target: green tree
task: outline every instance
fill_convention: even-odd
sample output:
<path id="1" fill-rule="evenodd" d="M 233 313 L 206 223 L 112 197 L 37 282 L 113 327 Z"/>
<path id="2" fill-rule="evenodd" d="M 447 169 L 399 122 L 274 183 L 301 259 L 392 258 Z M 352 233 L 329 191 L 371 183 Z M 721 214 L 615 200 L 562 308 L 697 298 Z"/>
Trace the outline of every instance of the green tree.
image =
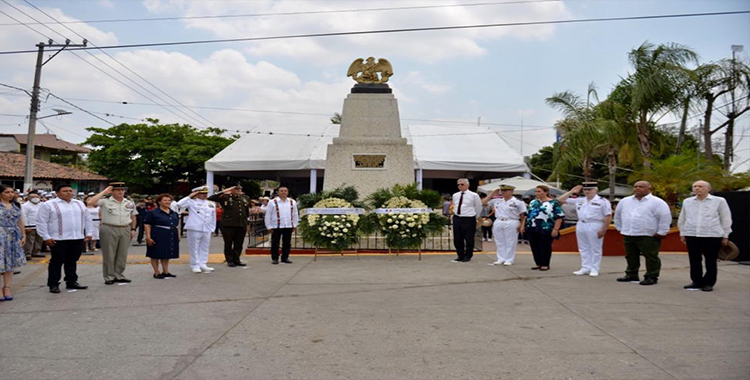
<path id="1" fill-rule="evenodd" d="M 647 41 L 629 53 L 629 60 L 635 71 L 623 81 L 630 90 L 631 106 L 636 117 L 635 122 L 639 146 L 643 160 L 643 165 L 647 170 L 651 165 L 651 143 L 649 138 L 650 124 L 654 123 L 662 116 L 681 106 L 681 101 L 684 97 L 684 87 L 686 72 L 685 67 L 687 63 L 697 62 L 697 54 L 685 46 L 673 43 L 656 45 Z"/>
<path id="2" fill-rule="evenodd" d="M 331 117 L 330 120 L 332 124 L 341 124 L 341 114 L 337 113 L 334 113 L 334 116 Z"/>
<path id="3" fill-rule="evenodd" d="M 154 183 L 167 184 L 183 180 L 193 183 L 203 183 L 205 179 L 204 163 L 232 143 L 237 137 L 228 138 L 221 136 L 224 130 L 216 128 L 198 129 L 189 125 L 173 124 L 161 124 L 155 119 L 148 119 L 148 123 L 138 124 L 122 124 L 107 128 L 88 128 L 93 134 L 83 143 L 92 147 L 92 151 L 89 156 L 89 166 L 94 170 L 113 179 L 122 180 L 132 185 L 150 188 Z"/>

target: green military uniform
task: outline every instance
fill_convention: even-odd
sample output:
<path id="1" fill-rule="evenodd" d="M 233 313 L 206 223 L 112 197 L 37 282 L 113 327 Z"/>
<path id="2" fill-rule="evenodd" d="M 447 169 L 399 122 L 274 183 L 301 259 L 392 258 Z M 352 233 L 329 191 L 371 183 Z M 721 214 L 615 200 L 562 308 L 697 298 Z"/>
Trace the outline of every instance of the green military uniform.
<path id="1" fill-rule="evenodd" d="M 117 281 L 125 279 L 124 272 L 126 266 L 128 250 L 131 242 L 131 230 L 134 218 L 138 213 L 134 202 L 126 198 L 119 202 L 112 197 L 98 200 L 97 204 L 100 208 L 101 225 L 100 232 L 100 239 L 102 248 L 103 270 L 103 275 L 105 282 L 112 281 Z"/>
<path id="2" fill-rule="evenodd" d="M 224 252 L 227 263 L 231 266 L 242 265 L 240 258 L 243 249 L 244 239 L 247 231 L 250 201 L 249 197 L 242 195 L 226 194 L 221 193 L 210 196 L 208 199 L 221 205 L 223 212 L 221 220 L 222 224 L 222 234 L 224 241 Z"/>

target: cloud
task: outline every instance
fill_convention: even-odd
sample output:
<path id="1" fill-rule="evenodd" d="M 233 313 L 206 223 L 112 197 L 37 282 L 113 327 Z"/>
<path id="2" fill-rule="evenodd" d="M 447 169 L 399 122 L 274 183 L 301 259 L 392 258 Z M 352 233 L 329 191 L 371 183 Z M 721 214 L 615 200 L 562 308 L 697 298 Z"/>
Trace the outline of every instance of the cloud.
<path id="1" fill-rule="evenodd" d="M 306 12 L 417 6 L 424 6 L 425 2 L 406 0 L 396 3 L 385 1 L 370 1 L 366 3 L 351 1 L 323 2 L 278 1 L 224 2 L 147 0 L 143 4 L 152 12 L 177 12 L 186 16 L 288 13 L 284 15 L 214 19 L 196 19 L 183 21 L 187 28 L 209 31 L 220 38 L 275 36 L 333 32 L 482 24 L 556 19 L 568 17 L 569 13 L 562 2 L 420 9 L 312 14 L 298 14 Z M 354 56 L 367 56 L 388 53 L 388 58 L 405 57 L 425 62 L 433 62 L 455 57 L 484 55 L 488 52 L 482 45 L 486 42 L 503 38 L 534 39 L 548 39 L 554 34 L 555 26 L 535 26 L 529 27 L 468 29 L 462 30 L 345 36 L 308 39 L 293 39 L 250 42 L 245 50 L 250 54 L 262 57 L 275 56 L 280 57 L 315 58 L 314 65 L 323 55 L 329 63 L 349 60 Z M 460 0 L 441 4 L 461 4 Z"/>

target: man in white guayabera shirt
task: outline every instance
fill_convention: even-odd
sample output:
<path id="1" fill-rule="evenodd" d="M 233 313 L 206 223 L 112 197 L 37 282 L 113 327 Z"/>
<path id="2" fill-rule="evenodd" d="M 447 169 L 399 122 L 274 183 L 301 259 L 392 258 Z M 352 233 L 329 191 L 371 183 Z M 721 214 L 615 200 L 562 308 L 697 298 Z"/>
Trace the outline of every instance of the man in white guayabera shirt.
<path id="1" fill-rule="evenodd" d="M 665 201 L 651 194 L 651 184 L 646 181 L 637 181 L 634 186 L 634 195 L 624 198 L 618 205 L 615 212 L 615 227 L 624 237 L 627 264 L 626 275 L 616 280 L 620 282 L 626 282 L 637 281 L 640 264 L 640 255 L 645 256 L 646 268 L 645 279 L 639 283 L 643 285 L 653 285 L 657 283 L 660 272 L 661 262 L 658 255 L 661 246 L 661 242 L 666 236 L 669 230 L 671 222 L 671 213 L 669 207 Z"/>
<path id="2" fill-rule="evenodd" d="M 697 181 L 691 186 L 695 196 L 684 200 L 678 221 L 682 243 L 687 244 L 690 264 L 690 275 L 692 283 L 684 286 L 685 289 L 700 289 L 704 291 L 712 291 L 717 279 L 717 265 L 718 253 L 721 247 L 728 244 L 728 237 L 731 232 L 732 218 L 730 209 L 724 198 L 710 195 L 711 185 L 705 181 Z M 704 256 L 706 271 L 703 275 L 702 260 Z"/>
<path id="3" fill-rule="evenodd" d="M 271 241 L 271 248 L 272 264 L 279 264 L 279 251 L 280 239 L 282 244 L 281 262 L 287 264 L 293 264 L 289 259 L 291 247 L 291 239 L 293 231 L 295 230 L 299 221 L 299 215 L 296 202 L 292 199 L 288 197 L 288 188 L 283 186 L 278 188 L 278 197 L 268 203 L 264 219 L 267 230 L 272 234 Z"/>
<path id="4" fill-rule="evenodd" d="M 48 268 L 48 285 L 51 293 L 60 293 L 59 285 L 61 276 L 61 270 L 64 266 L 65 274 L 65 280 L 67 288 L 80 290 L 89 288 L 79 284 L 76 269 L 77 262 L 84 248 L 84 242 L 91 239 L 90 231 L 93 227 L 84 203 L 74 198 L 74 191 L 70 185 L 65 184 L 56 186 L 56 193 L 57 197 L 44 203 L 39 211 L 37 223 L 37 230 L 51 250 L 51 258 Z"/>

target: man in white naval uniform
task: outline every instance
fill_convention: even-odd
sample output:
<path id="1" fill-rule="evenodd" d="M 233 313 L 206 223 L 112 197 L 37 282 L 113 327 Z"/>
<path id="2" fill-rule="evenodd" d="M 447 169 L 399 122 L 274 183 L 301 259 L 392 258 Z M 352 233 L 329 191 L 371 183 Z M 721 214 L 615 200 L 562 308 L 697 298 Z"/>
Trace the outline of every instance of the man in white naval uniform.
<path id="1" fill-rule="evenodd" d="M 583 185 L 576 186 L 568 192 L 558 197 L 558 202 L 576 205 L 578 220 L 576 227 L 576 237 L 582 263 L 581 269 L 572 273 L 577 276 L 588 275 L 594 277 L 599 275 L 602 256 L 603 240 L 612 219 L 612 210 L 610 202 L 597 194 L 598 190 L 596 182 L 584 182 Z M 585 197 L 569 198 L 571 194 L 577 194 L 582 188 L 584 192 Z"/>
<path id="2" fill-rule="evenodd" d="M 508 185 L 502 185 L 482 200 L 482 204 L 492 206 L 494 210 L 494 214 L 496 218 L 493 224 L 493 234 L 496 246 L 496 252 L 497 260 L 489 265 L 503 265 L 508 266 L 513 265 L 515 257 L 518 238 L 518 234 L 524 232 L 527 208 L 525 203 L 515 198 L 513 194 L 515 187 Z M 501 198 L 495 198 L 498 194 L 502 194 Z"/>
<path id="3" fill-rule="evenodd" d="M 278 196 L 274 200 L 270 201 L 266 209 L 264 221 L 267 229 L 272 234 L 271 241 L 271 248 L 272 264 L 279 264 L 279 244 L 281 239 L 282 247 L 281 262 L 287 264 L 291 264 L 289 257 L 291 246 L 291 237 L 299 221 L 299 215 L 296 201 L 288 197 L 288 188 L 281 186 L 278 190 Z"/>
<path id="4" fill-rule="evenodd" d="M 206 199 L 208 195 L 208 186 L 201 186 L 193 189 L 190 195 L 180 200 L 177 204 L 181 209 L 187 209 L 189 214 L 185 223 L 189 247 L 191 269 L 193 273 L 211 273 L 214 269 L 207 266 L 209 254 L 209 249 L 211 234 L 216 229 L 216 204 Z"/>

